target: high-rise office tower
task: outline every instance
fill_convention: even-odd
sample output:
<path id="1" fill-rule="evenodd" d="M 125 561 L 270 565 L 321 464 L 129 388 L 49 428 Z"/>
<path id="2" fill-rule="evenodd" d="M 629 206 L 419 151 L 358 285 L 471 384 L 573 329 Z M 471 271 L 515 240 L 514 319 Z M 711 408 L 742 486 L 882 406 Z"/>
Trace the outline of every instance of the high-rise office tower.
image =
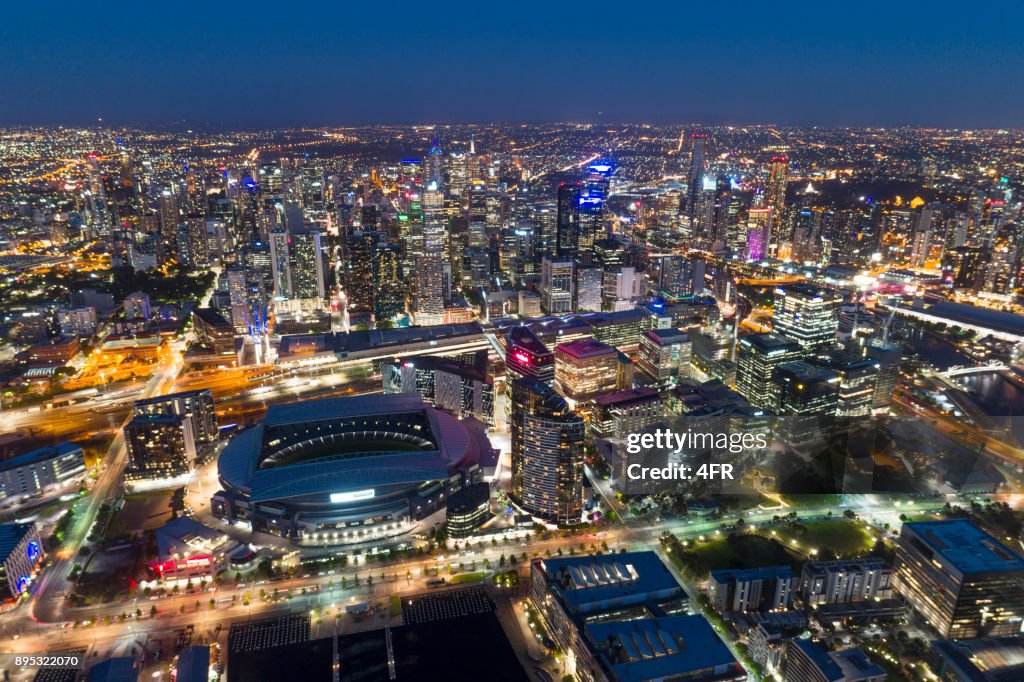
<path id="1" fill-rule="evenodd" d="M 373 248 L 373 271 L 372 280 L 374 318 L 378 325 L 385 320 L 392 320 L 405 313 L 404 289 L 400 272 L 401 254 L 401 249 L 399 245 L 378 243 Z"/>
<path id="2" fill-rule="evenodd" d="M 318 299 L 322 302 L 325 297 L 325 288 L 324 265 L 321 244 L 321 234 L 318 228 L 310 226 L 296 231 L 288 230 L 291 234 L 290 265 L 292 298 L 310 300 Z"/>
<path id="3" fill-rule="evenodd" d="M 272 280 L 272 294 L 275 299 L 289 299 L 292 295 L 292 288 L 290 246 L 290 239 L 286 229 L 282 226 L 276 226 L 270 230 L 269 240 Z"/>
<path id="4" fill-rule="evenodd" d="M 693 264 L 687 256 L 673 255 L 660 258 L 660 273 L 658 291 L 668 296 L 677 297 L 687 296 L 694 293 L 694 269 Z"/>
<path id="5" fill-rule="evenodd" d="M 436 137 L 435 137 L 431 148 L 428 153 L 425 183 L 433 182 L 439 187 L 444 187 L 444 172 L 443 151 Z"/>
<path id="6" fill-rule="evenodd" d="M 206 267 L 210 262 L 210 252 L 207 240 L 205 218 L 201 215 L 191 214 L 185 220 L 185 239 L 187 243 L 188 265 L 199 268 Z"/>
<path id="7" fill-rule="evenodd" d="M 422 189 L 423 181 L 422 163 L 420 159 L 416 158 L 408 158 L 400 160 L 399 171 L 399 180 L 402 186 L 402 192 L 417 193 Z"/>
<path id="8" fill-rule="evenodd" d="M 506 348 L 505 363 L 510 382 L 513 378 L 526 377 L 532 377 L 552 385 L 555 377 L 555 363 L 554 354 L 542 343 L 528 326 L 515 326 L 509 332 Z"/>
<path id="9" fill-rule="evenodd" d="M 676 384 L 681 379 L 691 375 L 692 344 L 687 334 L 676 328 L 664 328 L 648 329 L 641 334 L 639 348 L 638 367 L 660 387 L 667 387 Z"/>
<path id="10" fill-rule="evenodd" d="M 345 264 L 343 281 L 346 293 L 349 311 L 362 313 L 372 311 L 374 306 L 374 289 L 372 285 L 374 268 L 373 261 L 375 249 L 382 236 L 379 232 L 353 232 L 348 239 L 348 260 Z"/>
<path id="11" fill-rule="evenodd" d="M 735 230 L 736 205 L 733 199 L 730 179 L 723 175 L 719 175 L 716 180 L 716 185 L 714 197 L 711 238 L 711 250 L 715 252 L 721 251 L 727 248 L 733 248 L 729 240 Z"/>
<path id="12" fill-rule="evenodd" d="M 931 251 L 932 241 L 932 221 L 934 212 L 932 208 L 922 207 L 914 214 L 911 242 L 912 246 L 911 263 L 914 267 L 923 268 Z"/>
<path id="13" fill-rule="evenodd" d="M 261 193 L 266 196 L 273 196 L 280 195 L 282 191 L 284 178 L 280 160 L 275 160 L 262 163 L 257 170 L 257 175 L 255 179 Z"/>
<path id="14" fill-rule="evenodd" d="M 879 365 L 875 360 L 868 358 L 850 358 L 837 353 L 812 362 L 833 372 L 839 377 L 836 415 L 840 417 L 855 417 L 868 416 L 872 414 L 877 383 L 879 376 Z"/>
<path id="15" fill-rule="evenodd" d="M 692 247 L 710 251 L 712 246 L 715 216 L 715 200 L 717 189 L 717 180 L 714 176 L 705 175 L 701 180 L 701 187 L 696 198 L 697 204 L 693 213 L 693 218 L 687 221 L 683 226 L 683 233 Z"/>
<path id="16" fill-rule="evenodd" d="M 780 412 L 787 415 L 810 416 L 833 416 L 837 413 L 840 378 L 838 374 L 826 368 L 804 361 L 793 361 L 784 363 L 778 366 L 776 373 L 780 391 Z"/>
<path id="17" fill-rule="evenodd" d="M 487 191 L 486 184 L 480 180 L 474 180 L 470 183 L 469 194 L 469 213 L 468 238 L 467 243 L 470 248 L 485 248 L 489 246 L 490 238 L 487 227 Z"/>
<path id="18" fill-rule="evenodd" d="M 226 275 L 230 307 L 230 319 L 236 333 L 244 333 L 248 326 L 248 311 L 250 307 L 250 297 L 246 271 L 243 265 L 235 265 L 228 268 Z"/>
<path id="19" fill-rule="evenodd" d="M 902 357 L 902 346 L 884 339 L 873 338 L 866 343 L 867 357 L 877 365 L 877 375 L 872 407 L 873 413 L 887 412 L 891 406 L 899 374 L 900 364 Z"/>
<path id="20" fill-rule="evenodd" d="M 775 240 L 788 239 L 789 235 L 783 235 L 782 222 L 784 215 L 786 192 L 789 175 L 789 160 L 785 155 L 772 157 L 769 166 L 769 171 L 765 196 L 765 205 L 772 209 L 769 234 L 774 236 Z"/>
<path id="21" fill-rule="evenodd" d="M 145 414 L 135 416 L 123 429 L 129 459 L 128 478 L 147 480 L 171 478 L 189 473 L 194 463 L 196 452 L 192 418 L 171 414 Z"/>
<path id="22" fill-rule="evenodd" d="M 585 435 L 585 422 L 571 411 L 566 402 L 551 386 L 534 378 L 524 377 L 514 381 L 511 388 L 511 415 L 512 479 L 510 497 L 523 510 L 547 522 L 565 526 L 581 523 L 584 505 L 583 490 L 583 447 Z"/>
<path id="23" fill-rule="evenodd" d="M 619 286 L 626 264 L 626 254 L 624 246 L 615 239 L 601 239 L 595 241 L 592 247 L 592 265 L 600 269 L 602 273 L 602 310 L 614 310 L 615 303 L 619 298 Z M 631 267 L 629 272 L 634 272 Z"/>
<path id="24" fill-rule="evenodd" d="M 575 272 L 575 312 L 600 312 L 602 308 L 602 301 L 604 274 L 600 268 L 595 266 L 577 268 Z"/>
<path id="25" fill-rule="evenodd" d="M 1012 291 L 1018 280 L 1017 273 L 1020 265 L 1019 248 L 1005 244 L 1001 244 L 991 250 L 991 257 L 982 280 L 982 290 L 991 293 L 999 295 L 1007 295 Z"/>
<path id="26" fill-rule="evenodd" d="M 749 260 L 762 260 L 771 256 L 772 235 L 771 230 L 772 220 L 772 209 L 768 207 L 762 208 L 751 208 L 748 212 L 746 247 L 746 255 Z"/>
<path id="27" fill-rule="evenodd" d="M 542 275 L 540 289 L 543 310 L 546 314 L 555 315 L 573 312 L 574 291 L 574 264 L 572 260 L 566 259 L 553 259 L 546 256 L 542 262 Z"/>
<path id="28" fill-rule="evenodd" d="M 991 257 L 991 250 L 983 247 L 964 247 L 960 249 L 963 254 L 953 284 L 956 289 L 968 290 L 976 292 L 980 291 L 984 282 L 984 271 Z"/>
<path id="29" fill-rule="evenodd" d="M 584 401 L 619 388 L 619 352 L 613 347 L 588 337 L 555 346 L 555 386 L 561 395 L 573 402 Z"/>
<path id="30" fill-rule="evenodd" d="M 965 518 L 948 520 L 909 522 L 903 524 L 897 545 L 895 567 L 895 588 L 909 603 L 944 639 L 967 639 L 984 636 L 1019 635 L 1024 617 L 1024 558 Z"/>
<path id="31" fill-rule="evenodd" d="M 163 395 L 134 402 L 132 408 L 134 415 L 174 415 L 192 420 L 193 435 L 196 443 L 205 444 L 216 442 L 218 435 L 218 429 L 214 401 L 210 388 Z"/>
<path id="32" fill-rule="evenodd" d="M 305 229 L 305 216 L 301 205 L 293 201 L 288 201 L 283 204 L 282 209 L 282 222 L 292 235 Z"/>
<path id="33" fill-rule="evenodd" d="M 158 211 L 160 227 L 160 234 L 161 254 L 168 259 L 174 252 L 174 247 L 178 228 L 181 222 L 181 215 L 177 199 L 171 190 L 164 190 L 160 197 Z"/>
<path id="34" fill-rule="evenodd" d="M 774 331 L 799 343 L 807 354 L 815 354 L 829 351 L 834 347 L 839 323 L 839 309 L 842 302 L 842 296 L 833 290 L 804 283 L 796 283 L 777 288 L 775 292 L 772 320 Z"/>
<path id="35" fill-rule="evenodd" d="M 446 260 L 445 221 L 442 190 L 435 181 L 430 181 L 425 188 L 422 201 L 423 218 L 423 252 L 416 255 L 416 323 L 422 325 L 432 325 L 441 324 L 444 319 L 445 291 L 447 290 L 445 264 Z"/>
<path id="36" fill-rule="evenodd" d="M 448 181 L 447 190 L 449 195 L 457 197 L 464 200 L 469 186 L 470 177 L 469 173 L 468 158 L 464 153 L 455 152 L 449 154 L 447 158 L 448 174 Z"/>
<path id="37" fill-rule="evenodd" d="M 786 362 L 801 359 L 804 353 L 799 343 L 776 333 L 767 333 L 747 336 L 740 339 L 737 348 L 736 390 L 755 407 L 775 411 L 779 411 L 781 394 L 777 373 L 778 367 Z"/>
<path id="38" fill-rule="evenodd" d="M 605 226 L 605 205 L 609 191 L 612 166 L 602 163 L 589 165 L 587 175 L 579 189 L 576 238 L 574 246 L 574 253 L 578 262 L 583 265 L 589 265 L 592 261 L 595 241 L 605 238 L 608 232 Z"/>
<path id="39" fill-rule="evenodd" d="M 705 172 L 705 149 L 708 135 L 694 132 L 691 136 L 691 152 L 690 163 L 687 175 L 687 189 L 686 214 L 692 224 L 697 214 L 698 202 L 699 195 L 703 188 L 703 179 Z"/>
<path id="40" fill-rule="evenodd" d="M 538 268 L 543 257 L 547 255 L 553 255 L 557 253 L 557 202 L 544 202 L 535 204 L 531 218 L 536 230 L 536 243 L 534 251 L 534 260 Z"/>
<path id="41" fill-rule="evenodd" d="M 578 214 L 580 194 L 580 188 L 578 184 L 569 184 L 563 183 L 558 188 L 556 212 L 556 236 L 555 240 L 556 256 L 561 259 L 571 259 L 575 257 L 577 240 L 578 224 Z"/>
<path id="42" fill-rule="evenodd" d="M 254 241 L 242 248 L 242 262 L 245 267 L 250 281 L 248 286 L 257 291 L 259 302 L 266 303 L 270 297 L 273 287 L 273 278 L 271 257 L 269 244 L 261 241 Z"/>

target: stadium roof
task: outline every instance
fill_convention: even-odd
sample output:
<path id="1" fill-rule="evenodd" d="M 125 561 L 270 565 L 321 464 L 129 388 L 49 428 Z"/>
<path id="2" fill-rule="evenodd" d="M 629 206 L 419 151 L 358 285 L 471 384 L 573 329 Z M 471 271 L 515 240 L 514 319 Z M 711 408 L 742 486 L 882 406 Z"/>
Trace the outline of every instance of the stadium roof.
<path id="1" fill-rule="evenodd" d="M 447 479 L 452 467 L 469 457 L 478 456 L 477 442 L 465 426 L 455 417 L 424 405 L 421 397 L 413 394 L 384 394 L 314 400 L 269 407 L 264 421 L 238 434 L 221 453 L 218 463 L 220 478 L 233 488 L 249 494 L 253 502 L 314 495 L 326 495 L 393 485 L 410 484 Z M 435 445 L 433 449 L 368 451 L 365 456 L 323 459 L 259 468 L 267 430 L 290 425 L 378 416 L 385 417 L 420 412 L 428 422 L 430 432 L 424 437 Z M 382 432 L 379 436 L 387 442 L 386 434 Z"/>

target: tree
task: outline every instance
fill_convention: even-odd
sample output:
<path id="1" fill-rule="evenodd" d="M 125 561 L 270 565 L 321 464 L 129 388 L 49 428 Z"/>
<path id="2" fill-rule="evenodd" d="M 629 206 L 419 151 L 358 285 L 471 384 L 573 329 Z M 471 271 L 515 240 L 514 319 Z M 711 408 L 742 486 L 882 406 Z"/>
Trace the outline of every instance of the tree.
<path id="1" fill-rule="evenodd" d="M 150 616 L 154 618 L 157 614 L 157 606 L 153 605 L 150 610 Z"/>

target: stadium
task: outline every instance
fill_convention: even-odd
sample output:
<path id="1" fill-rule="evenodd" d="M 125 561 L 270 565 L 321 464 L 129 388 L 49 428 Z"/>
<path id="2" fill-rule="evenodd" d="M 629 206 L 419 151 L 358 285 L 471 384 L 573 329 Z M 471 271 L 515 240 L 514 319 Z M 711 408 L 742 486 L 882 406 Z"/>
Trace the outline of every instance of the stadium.
<path id="1" fill-rule="evenodd" d="M 425 405 L 418 395 L 394 394 L 325 399 L 270 407 L 263 421 L 239 434 L 223 449 L 217 464 L 222 490 L 212 497 L 213 514 L 223 519 L 251 524 L 253 530 L 291 539 L 301 545 L 343 544 L 376 540 L 408 533 L 433 512 L 443 510 L 449 493 L 480 479 L 479 461 L 490 445 L 482 431 L 473 431 L 453 416 Z"/>

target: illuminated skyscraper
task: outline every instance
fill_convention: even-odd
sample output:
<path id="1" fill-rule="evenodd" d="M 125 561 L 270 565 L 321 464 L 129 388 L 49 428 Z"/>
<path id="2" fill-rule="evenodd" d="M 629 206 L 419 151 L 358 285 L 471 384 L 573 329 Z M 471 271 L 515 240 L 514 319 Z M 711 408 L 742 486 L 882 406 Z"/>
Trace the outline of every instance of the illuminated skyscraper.
<path id="1" fill-rule="evenodd" d="M 438 183 L 430 180 L 425 189 L 422 200 L 423 220 L 423 252 L 416 255 L 416 323 L 422 325 L 434 325 L 443 323 L 446 285 L 446 243 L 445 218 L 442 192 Z"/>
<path id="2" fill-rule="evenodd" d="M 307 227 L 291 233 L 290 254 L 291 258 L 290 263 L 292 297 L 296 299 L 315 300 L 323 301 L 325 294 L 324 262 L 321 245 L 321 233 L 317 227 Z"/>
<path id="3" fill-rule="evenodd" d="M 286 299 L 291 298 L 290 242 L 289 235 L 283 226 L 278 226 L 271 229 L 269 238 L 272 278 L 272 295 L 279 299 Z"/>
<path id="4" fill-rule="evenodd" d="M 751 260 L 761 260 L 769 257 L 772 217 L 772 208 L 751 208 L 748 213 L 747 236 L 746 246 L 747 258 Z"/>
<path id="5" fill-rule="evenodd" d="M 196 448 L 193 421 L 191 417 L 172 414 L 145 414 L 135 416 L 123 429 L 130 464 L 126 473 L 128 479 L 162 479 L 175 477 L 188 473 L 195 462 Z"/>
<path id="6" fill-rule="evenodd" d="M 555 385 L 562 396 L 573 402 L 583 401 L 619 388 L 619 352 L 613 347 L 589 337 L 585 337 L 568 343 L 560 344 L 555 348 Z"/>
<path id="7" fill-rule="evenodd" d="M 837 413 L 840 378 L 838 374 L 828 369 L 803 361 L 793 361 L 779 365 L 776 372 L 780 390 L 780 412 L 787 415 L 810 416 L 833 416 Z"/>
<path id="8" fill-rule="evenodd" d="M 781 237 L 781 225 L 784 213 L 786 191 L 789 174 L 789 164 L 787 156 L 774 156 L 769 165 L 769 173 L 765 196 L 765 205 L 772 209 L 771 218 L 772 223 L 769 229 L 769 233 L 777 242 Z"/>
<path id="9" fill-rule="evenodd" d="M 187 258 L 187 265 L 200 268 L 208 266 L 210 262 L 209 246 L 207 240 L 205 219 L 202 215 L 192 214 L 185 219 L 185 235 Z"/>
<path id="10" fill-rule="evenodd" d="M 469 214 L 468 237 L 467 243 L 470 248 L 487 248 L 490 241 L 486 223 L 487 217 L 487 189 L 485 183 L 480 180 L 473 180 L 470 185 L 469 192 Z"/>
<path id="11" fill-rule="evenodd" d="M 868 358 L 874 361 L 878 368 L 872 407 L 873 413 L 880 413 L 887 412 L 891 406 L 899 374 L 900 364 L 902 357 L 902 345 L 890 342 L 884 339 L 873 338 L 868 340 L 866 347 Z"/>
<path id="12" fill-rule="evenodd" d="M 543 309 L 546 314 L 557 315 L 573 312 L 574 290 L 574 262 L 567 259 L 553 259 L 545 257 L 542 262 L 542 276 L 540 288 Z"/>
<path id="13" fill-rule="evenodd" d="M 574 246 L 574 253 L 578 262 L 583 265 L 591 264 L 593 257 L 594 242 L 607 236 L 608 231 L 605 225 L 605 205 L 609 192 L 612 168 L 609 164 L 599 163 L 588 166 L 588 174 L 579 189 L 576 238 Z"/>
<path id="14" fill-rule="evenodd" d="M 842 302 L 842 296 L 833 290 L 804 283 L 797 283 L 777 288 L 775 292 L 774 305 L 772 318 L 773 330 L 799 343 L 806 354 L 815 354 L 831 350 L 835 344 L 839 321 L 839 309 Z"/>
<path id="15" fill-rule="evenodd" d="M 687 189 L 686 214 L 692 223 L 697 214 L 698 202 L 699 195 L 703 188 L 703 177 L 705 173 L 705 148 L 707 140 L 707 134 L 693 133 L 691 137 L 691 153 L 690 164 L 687 174 Z"/>
<path id="16" fill-rule="evenodd" d="M 549 384 L 553 384 L 555 376 L 555 363 L 554 354 L 541 342 L 530 328 L 526 326 L 517 326 L 510 329 L 507 341 L 505 363 L 510 383 L 514 378 L 527 377 L 532 377 Z"/>
<path id="17" fill-rule="evenodd" d="M 456 152 L 451 154 L 447 157 L 448 173 L 448 183 L 447 188 L 449 195 L 459 197 L 464 200 L 468 190 L 470 177 L 469 173 L 468 158 L 466 154 Z"/>
<path id="18" fill-rule="evenodd" d="M 583 492 L 583 449 L 585 433 L 585 422 L 571 411 L 563 398 L 548 385 L 534 378 L 525 377 L 514 381 L 511 388 L 512 398 L 511 403 L 512 479 L 510 495 L 513 501 L 525 511 L 547 522 L 565 526 L 581 523 L 584 503 Z"/>
<path id="19" fill-rule="evenodd" d="M 161 252 L 165 258 L 170 258 L 174 253 L 174 246 L 176 242 L 177 231 L 181 221 L 181 216 L 177 199 L 171 190 L 164 190 L 160 196 L 158 212 L 160 224 L 160 234 Z"/>
<path id="20" fill-rule="evenodd" d="M 638 367 L 660 387 L 668 387 L 691 375 L 692 344 L 687 334 L 676 328 L 647 329 L 640 338 Z"/>
<path id="21" fill-rule="evenodd" d="M 427 171 L 425 181 L 427 183 L 433 182 L 439 187 L 444 186 L 444 176 L 443 153 L 437 138 L 435 137 L 427 158 Z"/>
<path id="22" fill-rule="evenodd" d="M 665 256 L 660 259 L 660 273 L 658 291 L 665 295 L 677 298 L 694 294 L 695 269 L 693 262 L 685 256 L 677 255 L 671 256 Z M 703 279 L 703 270 L 700 277 Z M 700 286 L 703 290 L 703 281 Z"/>
<path id="23" fill-rule="evenodd" d="M 373 273 L 372 278 L 373 300 L 373 311 L 375 320 L 378 325 L 385 320 L 392 320 L 404 314 L 405 310 L 404 289 L 400 273 L 401 250 L 398 245 L 377 243 L 373 249 Z"/>
<path id="24" fill-rule="evenodd" d="M 569 184 L 563 183 L 558 187 L 556 214 L 556 234 L 554 242 L 557 257 L 564 259 L 575 258 L 578 227 L 578 213 L 580 194 L 579 184 Z"/>
<path id="25" fill-rule="evenodd" d="M 838 392 L 838 401 L 836 415 L 840 417 L 857 417 L 871 415 L 878 378 L 879 364 L 873 359 L 846 358 L 839 355 L 834 355 L 813 362 L 836 373 L 839 377 Z"/>
<path id="26" fill-rule="evenodd" d="M 803 351 L 797 342 L 775 333 L 767 333 L 747 336 L 740 339 L 737 348 L 736 390 L 754 406 L 774 411 L 779 410 L 781 394 L 777 372 L 778 367 L 784 363 L 802 358 Z"/>
<path id="27" fill-rule="evenodd" d="M 373 310 L 374 304 L 373 297 L 374 289 L 371 284 L 373 280 L 373 266 L 374 251 L 382 235 L 377 232 L 356 232 L 348 237 L 348 259 L 344 266 L 344 274 L 343 281 L 347 299 L 348 309 L 352 312 L 369 312 Z"/>
<path id="28" fill-rule="evenodd" d="M 944 638 L 957 640 L 986 636 L 1019 635 L 1024 617 L 1024 559 L 998 540 L 966 519 L 904 522 L 897 545 L 895 567 L 895 585 L 897 590 L 924 619 Z"/>

